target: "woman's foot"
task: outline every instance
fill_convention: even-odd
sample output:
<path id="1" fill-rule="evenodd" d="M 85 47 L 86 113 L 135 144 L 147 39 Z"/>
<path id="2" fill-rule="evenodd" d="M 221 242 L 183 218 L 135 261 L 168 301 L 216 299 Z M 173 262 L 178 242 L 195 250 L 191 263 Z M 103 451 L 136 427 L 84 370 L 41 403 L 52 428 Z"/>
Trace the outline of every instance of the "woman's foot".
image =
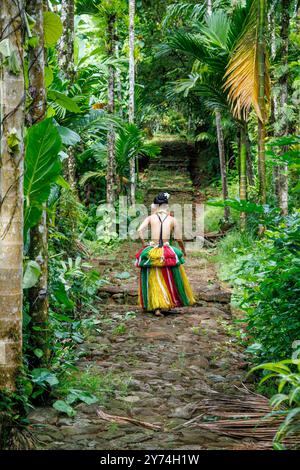
<path id="1" fill-rule="evenodd" d="M 156 309 L 154 313 L 156 315 L 154 316 L 163 317 L 164 316 L 160 310 L 161 309 Z"/>

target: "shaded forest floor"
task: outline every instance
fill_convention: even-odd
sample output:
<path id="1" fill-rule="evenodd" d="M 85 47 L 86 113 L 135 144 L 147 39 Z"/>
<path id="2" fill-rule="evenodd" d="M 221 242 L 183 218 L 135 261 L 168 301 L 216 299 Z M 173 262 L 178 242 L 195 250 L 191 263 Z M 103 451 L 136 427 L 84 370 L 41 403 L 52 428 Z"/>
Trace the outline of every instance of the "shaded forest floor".
<path id="1" fill-rule="evenodd" d="M 40 448 L 56 449 L 252 449 L 264 448 L 255 437 L 256 430 L 253 425 L 246 437 L 240 438 L 238 430 L 215 429 L 215 424 L 223 415 L 229 400 L 232 413 L 240 417 L 242 402 L 243 416 L 247 416 L 247 399 L 250 413 L 253 399 L 260 401 L 261 397 L 252 394 L 242 386 L 246 371 L 246 363 L 234 332 L 229 302 L 231 294 L 218 282 L 215 265 L 210 261 L 210 254 L 204 250 L 192 253 L 187 258 L 186 269 L 197 298 L 197 306 L 178 309 L 160 319 L 149 313 L 143 313 L 136 307 L 137 271 L 133 264 L 134 253 L 139 249 L 137 243 L 130 245 L 123 244 L 116 255 L 101 261 L 99 268 L 110 282 L 102 287 L 100 293 L 102 300 L 99 304 L 99 328 L 80 346 L 81 356 L 78 366 L 84 380 L 94 380 L 98 377 L 105 390 L 101 402 L 91 405 L 80 404 L 76 407 L 77 415 L 72 418 L 67 417 L 50 407 L 38 408 L 30 414 L 31 428 Z M 140 421 L 144 423 L 119 420 L 119 416 Z M 129 277 L 125 281 L 118 278 L 125 271 Z M 99 416 L 99 409 L 109 416 Z"/>

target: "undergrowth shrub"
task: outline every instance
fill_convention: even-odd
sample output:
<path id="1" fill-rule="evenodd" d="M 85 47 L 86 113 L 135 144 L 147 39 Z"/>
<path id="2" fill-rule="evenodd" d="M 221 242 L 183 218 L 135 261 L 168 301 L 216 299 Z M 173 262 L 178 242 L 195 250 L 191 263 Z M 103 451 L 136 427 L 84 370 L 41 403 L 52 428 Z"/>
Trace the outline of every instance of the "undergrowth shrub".
<path id="1" fill-rule="evenodd" d="M 221 267 L 221 278 L 228 281 L 235 287 L 236 299 L 240 297 L 239 305 L 245 313 L 246 326 L 250 344 L 246 351 L 252 355 L 255 362 L 263 360 L 275 361 L 291 356 L 293 342 L 300 339 L 300 306 L 299 302 L 300 286 L 300 211 L 296 211 L 286 218 L 277 217 L 269 224 L 263 238 L 255 240 L 251 248 L 249 234 L 239 235 L 233 231 L 220 245 L 221 253 L 219 261 L 224 265 L 227 259 L 226 266 Z"/>

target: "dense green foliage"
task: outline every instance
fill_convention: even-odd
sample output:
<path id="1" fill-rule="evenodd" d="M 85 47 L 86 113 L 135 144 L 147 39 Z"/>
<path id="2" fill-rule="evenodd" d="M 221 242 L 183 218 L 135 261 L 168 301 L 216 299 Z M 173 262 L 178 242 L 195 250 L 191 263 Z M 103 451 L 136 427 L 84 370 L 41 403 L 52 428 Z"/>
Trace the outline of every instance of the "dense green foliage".
<path id="1" fill-rule="evenodd" d="M 225 277 L 237 287 L 239 296 L 243 295 L 239 305 L 246 313 L 247 329 L 249 336 L 250 344 L 247 350 L 254 356 L 255 361 L 266 360 L 278 360 L 286 357 L 291 354 L 293 342 L 299 339 L 300 322 L 299 309 L 299 277 L 300 271 L 299 260 L 300 238 L 300 215 L 298 211 L 283 219 L 277 215 L 268 226 L 263 238 L 251 242 L 251 248 L 249 252 L 249 242 L 239 247 L 234 242 L 234 247 L 229 245 L 229 249 L 235 251 L 235 258 L 226 269 Z"/>

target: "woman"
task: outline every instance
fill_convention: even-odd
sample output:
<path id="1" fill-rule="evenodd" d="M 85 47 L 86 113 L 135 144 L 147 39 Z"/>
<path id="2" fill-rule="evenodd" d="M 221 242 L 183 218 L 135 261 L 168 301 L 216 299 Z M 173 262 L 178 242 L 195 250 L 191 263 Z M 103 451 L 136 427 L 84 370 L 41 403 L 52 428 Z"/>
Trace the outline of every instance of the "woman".
<path id="1" fill-rule="evenodd" d="M 136 254 L 136 266 L 140 267 L 139 288 L 139 303 L 142 308 L 147 311 L 154 311 L 156 316 L 163 316 L 160 310 L 169 310 L 175 307 L 187 306 L 195 303 L 195 299 L 183 266 L 184 258 L 186 254 L 180 231 L 179 225 L 175 217 L 171 216 L 168 205 L 169 193 L 160 193 L 154 200 L 154 207 L 152 204 L 152 214 L 145 219 L 138 229 L 139 236 L 144 247 Z M 151 234 L 151 242 L 146 246 L 143 233 L 148 226 L 150 224 Z M 169 241 L 172 235 L 177 241 L 181 249 L 170 245 Z"/>

